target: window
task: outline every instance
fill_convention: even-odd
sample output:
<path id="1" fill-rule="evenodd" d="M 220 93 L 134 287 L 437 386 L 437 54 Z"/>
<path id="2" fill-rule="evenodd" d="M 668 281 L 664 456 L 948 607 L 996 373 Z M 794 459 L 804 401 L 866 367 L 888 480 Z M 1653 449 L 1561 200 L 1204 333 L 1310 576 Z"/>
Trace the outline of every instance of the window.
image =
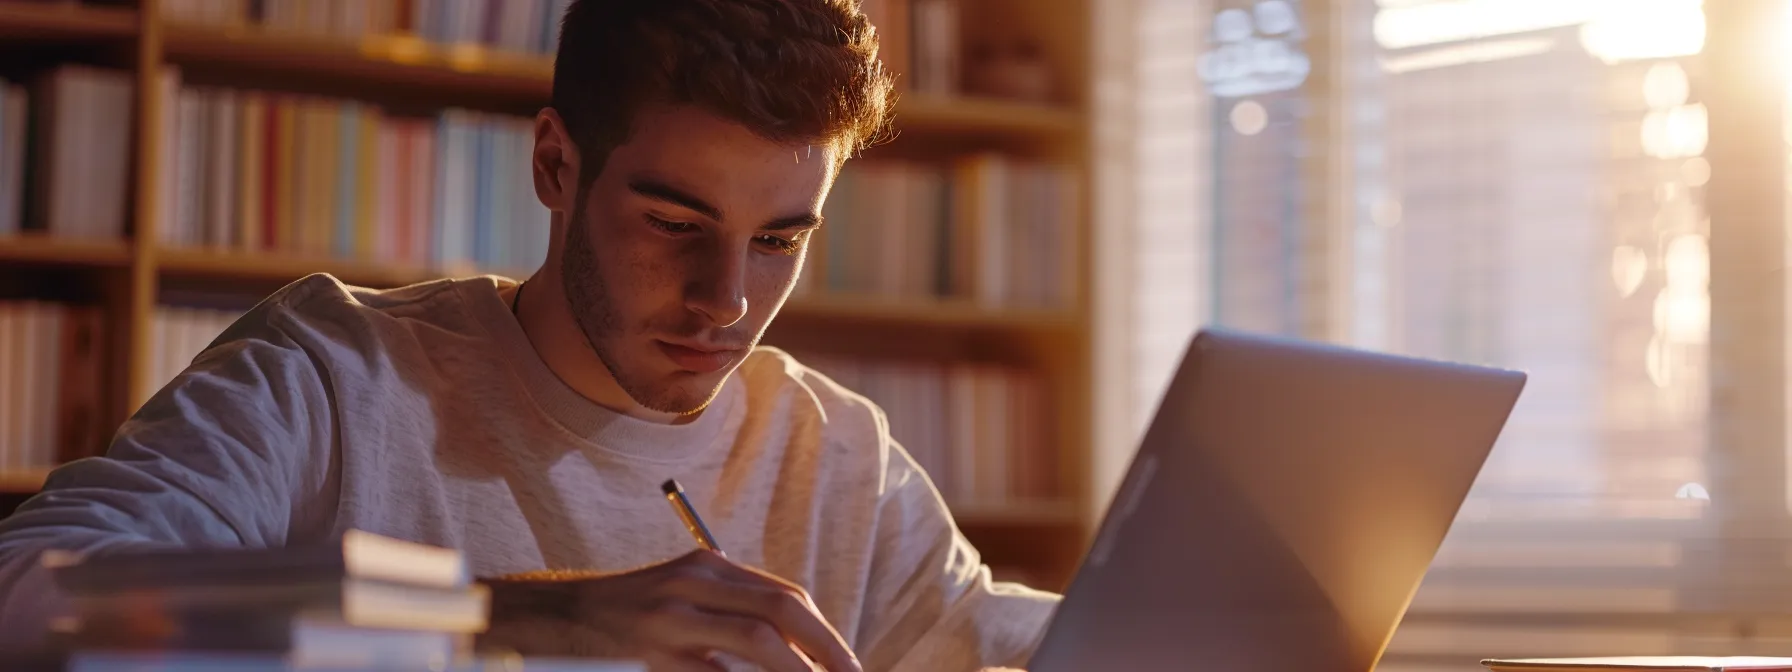
<path id="1" fill-rule="evenodd" d="M 1482 656 L 1785 652 L 1792 649 L 1792 599 L 1745 597 L 1792 580 L 1783 543 L 1786 500 L 1785 405 L 1758 412 L 1750 399 L 1786 400 L 1785 353 L 1754 361 L 1764 346 L 1714 350 L 1714 324 L 1760 335 L 1753 325 L 1786 318 L 1783 195 L 1750 193 L 1737 176 L 1758 176 L 1764 151 L 1783 166 L 1788 156 L 1777 132 L 1756 142 L 1722 120 L 1758 117 L 1732 68 L 1714 64 L 1706 43 L 1743 36 L 1759 16 L 1784 11 L 1779 0 L 1728 0 L 1724 22 L 1699 0 L 1136 0 L 1105 7 L 1130 40 L 1108 39 L 1111 64 L 1130 63 L 1124 102 L 1105 102 L 1100 113 L 1131 139 L 1130 154 L 1103 167 L 1130 177 L 1102 193 L 1131 204 L 1108 298 L 1124 302 L 1125 379 L 1133 402 L 1116 438 L 1141 432 L 1189 333 L 1203 323 L 1321 339 L 1382 350 L 1525 369 L 1532 380 L 1383 662 L 1385 670 L 1462 670 Z M 1774 304 L 1741 288 L 1713 294 L 1713 277 L 1752 283 L 1713 241 L 1713 219 L 1732 249 L 1778 245 L 1772 277 Z M 1764 413 L 1780 423 L 1777 433 L 1739 432 L 1737 422 L 1763 424 Z M 1713 133 L 1729 133 L 1733 151 L 1718 155 Z M 1728 219 L 1713 216 L 1718 193 L 1727 194 Z"/>

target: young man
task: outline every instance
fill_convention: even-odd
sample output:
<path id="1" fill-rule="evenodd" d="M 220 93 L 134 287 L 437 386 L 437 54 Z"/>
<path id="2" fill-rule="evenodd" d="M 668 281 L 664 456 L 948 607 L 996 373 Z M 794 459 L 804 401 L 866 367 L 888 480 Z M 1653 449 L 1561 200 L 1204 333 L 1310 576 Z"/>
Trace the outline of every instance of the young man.
<path id="1" fill-rule="evenodd" d="M 0 525 L 0 648 L 35 643 L 61 603 L 36 561 L 47 548 L 96 553 L 208 545 L 275 547 L 323 543 L 349 527 L 463 550 L 494 591 L 494 625 L 486 640 L 523 652 L 644 658 L 657 670 L 713 670 L 731 658 L 778 672 L 821 669 L 949 671 L 1023 663 L 1040 636 L 1057 596 L 993 582 L 924 474 L 892 439 L 879 409 L 776 350 L 754 346 L 793 286 L 830 184 L 847 157 L 876 137 L 887 117 L 890 85 L 876 58 L 876 39 L 854 0 L 578 0 L 565 16 L 550 109 L 538 115 L 532 172 L 538 197 L 552 212 L 552 246 L 542 267 L 524 283 L 483 276 L 373 292 L 315 275 L 284 288 L 246 315 L 121 428 L 106 457 L 70 464 L 51 475 L 45 492 Z M 659 492 L 668 477 L 684 482 L 728 556 L 696 551 Z"/>

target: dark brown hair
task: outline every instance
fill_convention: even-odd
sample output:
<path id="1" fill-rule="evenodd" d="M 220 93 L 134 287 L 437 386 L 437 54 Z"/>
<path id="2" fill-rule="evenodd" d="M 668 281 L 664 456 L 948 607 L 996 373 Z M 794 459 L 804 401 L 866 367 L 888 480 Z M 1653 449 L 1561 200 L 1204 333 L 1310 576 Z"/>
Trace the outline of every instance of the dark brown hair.
<path id="1" fill-rule="evenodd" d="M 551 101 L 581 152 L 583 181 L 593 179 L 611 150 L 626 141 L 635 113 L 647 104 L 693 105 L 741 124 L 772 141 L 832 145 L 844 158 L 883 138 L 893 99 L 891 79 L 877 59 L 878 38 L 855 0 L 574 0 L 562 20 Z"/>

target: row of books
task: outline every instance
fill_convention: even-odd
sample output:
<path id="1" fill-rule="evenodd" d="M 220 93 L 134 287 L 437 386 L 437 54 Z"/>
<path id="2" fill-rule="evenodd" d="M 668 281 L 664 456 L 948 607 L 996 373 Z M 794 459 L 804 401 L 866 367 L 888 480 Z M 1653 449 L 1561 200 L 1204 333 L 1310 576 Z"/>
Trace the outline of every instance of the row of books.
<path id="1" fill-rule="evenodd" d="M 976 154 L 947 165 L 917 163 L 858 161 L 843 169 L 824 206 L 825 226 L 817 246 L 812 244 L 800 292 L 822 291 L 909 298 L 950 296 L 971 298 L 991 307 L 1065 307 L 1075 300 L 1077 291 L 1076 226 L 1078 192 L 1074 173 L 1062 165 L 1030 162 L 995 154 Z"/>
<path id="2" fill-rule="evenodd" d="M 1045 381 L 1034 372 L 981 364 L 884 361 L 806 354 L 800 360 L 881 407 L 888 418 L 891 434 L 927 473 L 944 497 L 953 505 L 980 505 L 1051 500 L 1063 494 L 1058 486 L 1056 447 L 1051 430 L 1052 405 Z"/>
<path id="3" fill-rule="evenodd" d="M 61 237 L 113 238 L 123 236 L 129 200 L 128 182 L 131 153 L 132 78 L 129 72 L 66 64 L 23 86 L 7 83 L 0 91 L 0 195 L 0 236 L 27 228 L 42 229 Z"/>
<path id="4" fill-rule="evenodd" d="M 403 263 L 457 272 L 479 267 L 503 272 L 532 266 L 546 255 L 548 213 L 535 198 L 529 170 L 532 130 L 525 119 L 450 109 L 432 118 L 399 116 L 356 101 L 269 92 L 179 86 L 179 72 L 171 69 L 162 86 L 167 101 L 160 182 L 164 244 Z M 829 224 L 813 250 L 800 289 L 906 297 L 969 296 L 988 306 L 1062 306 L 1074 301 L 1077 289 L 1077 182 L 1072 168 L 980 153 L 946 165 L 855 161 L 843 172 L 826 205 Z M 30 89 L 6 86 L 0 105 L 0 234 L 35 228 L 63 237 L 121 237 L 128 206 L 130 75 L 72 64 L 55 70 Z M 29 99 L 34 120 L 21 117 Z"/>
<path id="5" fill-rule="evenodd" d="M 162 11 L 170 19 L 193 24 L 232 26 L 249 25 L 271 30 L 343 38 L 409 33 L 430 41 L 448 44 L 474 44 L 509 52 L 531 54 L 551 54 L 557 48 L 559 22 L 571 0 L 165 0 Z"/>
<path id="6" fill-rule="evenodd" d="M 32 301 L 0 301 L 0 471 L 52 467 L 64 456 L 87 454 L 105 438 L 96 435 L 103 333 L 99 308 Z"/>
<path id="7" fill-rule="evenodd" d="M 28 89 L 21 85 L 0 80 L 0 235 L 20 231 L 24 208 L 24 184 L 29 94 Z"/>
<path id="8" fill-rule="evenodd" d="M 959 0 L 862 0 L 861 9 L 878 31 L 881 59 L 886 67 L 899 73 L 898 85 L 911 91 L 932 94 L 953 94 L 961 92 L 962 52 L 961 24 Z"/>
<path id="9" fill-rule="evenodd" d="M 161 7 L 169 19 L 190 24 L 225 26 L 251 26 L 284 32 L 355 39 L 363 36 L 409 34 L 434 43 L 479 45 L 504 52 L 547 55 L 557 50 L 559 24 L 571 0 L 166 0 Z M 913 91 L 948 95 L 960 92 L 963 66 L 959 0 L 864 0 L 861 7 L 879 31 L 880 55 L 886 67 L 901 73 L 900 84 Z"/>
<path id="10" fill-rule="evenodd" d="M 169 81 L 172 114 L 167 115 L 165 154 L 162 242 L 170 247 L 205 247 L 377 261 L 448 269 L 475 268 L 504 270 L 530 268 L 545 257 L 549 238 L 548 211 L 536 199 L 530 172 L 532 133 L 528 119 L 450 109 L 433 118 L 390 116 L 377 107 L 352 101 L 256 91 L 176 86 Z"/>
<path id="11" fill-rule="evenodd" d="M 150 387 L 138 398 L 146 398 L 169 383 L 184 370 L 224 331 L 243 314 L 239 311 L 193 307 L 163 305 L 156 309 L 151 318 L 151 345 L 149 349 L 149 373 L 144 383 Z"/>
<path id="12" fill-rule="evenodd" d="M 170 96 L 178 102 L 168 124 L 164 243 L 376 260 L 454 269 L 462 266 L 505 270 L 529 267 L 544 257 L 548 238 L 547 211 L 535 200 L 529 172 L 530 128 L 523 119 L 455 110 L 427 119 L 388 116 L 377 108 L 351 101 L 227 89 L 185 88 Z M 948 165 L 859 160 L 843 172 L 826 203 L 828 226 L 812 254 L 803 289 L 910 298 L 944 296 L 972 297 L 989 306 L 1057 307 L 1075 300 L 1077 190 L 1074 172 L 1062 165 L 1031 162 L 996 154 L 978 154 Z"/>

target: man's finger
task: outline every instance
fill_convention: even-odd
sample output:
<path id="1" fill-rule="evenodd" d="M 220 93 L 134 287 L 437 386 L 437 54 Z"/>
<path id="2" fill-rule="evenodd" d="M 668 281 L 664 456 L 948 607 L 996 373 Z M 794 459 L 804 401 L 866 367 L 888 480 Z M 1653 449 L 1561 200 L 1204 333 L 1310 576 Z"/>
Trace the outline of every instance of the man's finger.
<path id="1" fill-rule="evenodd" d="M 798 590 L 753 574 L 742 574 L 736 580 L 693 578 L 670 582 L 666 586 L 667 593 L 706 610 L 747 616 L 769 624 L 785 639 L 792 643 L 830 672 L 859 672 L 861 666 L 838 634 L 814 608 L 813 604 Z"/>

